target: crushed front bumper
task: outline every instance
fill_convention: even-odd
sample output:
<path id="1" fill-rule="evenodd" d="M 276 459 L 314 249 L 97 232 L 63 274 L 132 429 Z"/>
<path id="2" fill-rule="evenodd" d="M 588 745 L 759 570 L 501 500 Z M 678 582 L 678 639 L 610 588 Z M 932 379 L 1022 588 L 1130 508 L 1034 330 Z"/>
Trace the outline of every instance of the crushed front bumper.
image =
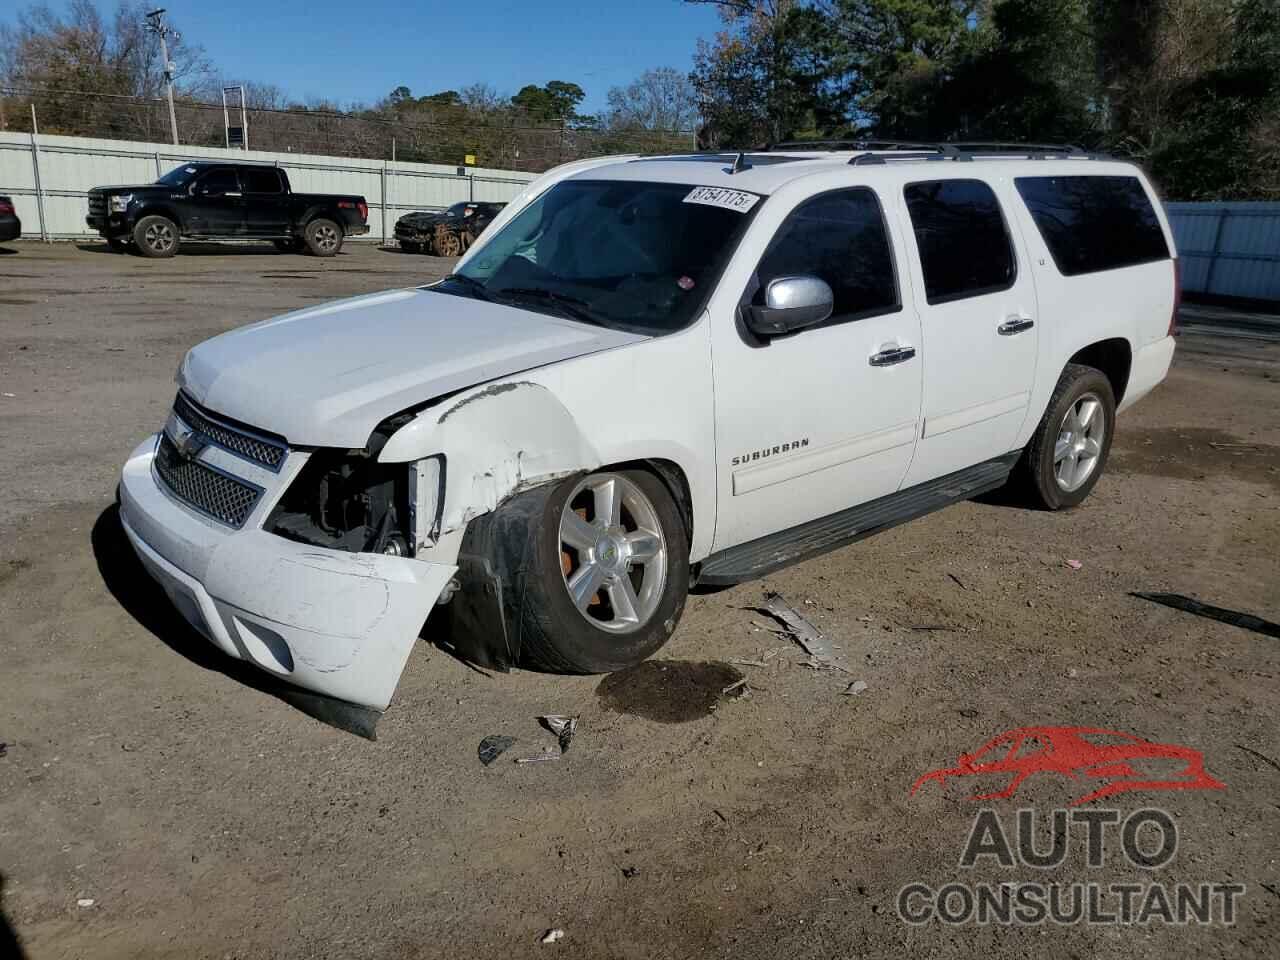
<path id="1" fill-rule="evenodd" d="M 263 497 L 241 529 L 233 529 L 187 507 L 168 492 L 152 470 L 157 438 L 153 436 L 135 450 L 124 467 L 120 487 L 120 514 L 125 531 L 150 575 L 158 581 L 187 622 L 227 654 L 308 690 L 377 710 L 386 708 L 428 613 L 455 573 L 457 566 L 381 555 L 348 553 L 289 541 L 260 528 L 296 468 L 286 464 L 279 487 Z M 210 448 L 199 455 L 216 459 L 229 455 Z"/>

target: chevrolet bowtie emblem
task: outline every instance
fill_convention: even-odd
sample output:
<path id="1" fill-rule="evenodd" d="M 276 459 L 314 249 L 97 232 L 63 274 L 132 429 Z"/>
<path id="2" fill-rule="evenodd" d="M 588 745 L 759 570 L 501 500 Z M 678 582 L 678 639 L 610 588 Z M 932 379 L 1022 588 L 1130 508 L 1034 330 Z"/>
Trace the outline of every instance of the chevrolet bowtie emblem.
<path id="1" fill-rule="evenodd" d="M 185 460 L 193 460 L 206 445 L 208 441 L 200 434 L 176 417 L 171 416 L 170 420 L 166 427 L 166 432 L 178 455 Z"/>

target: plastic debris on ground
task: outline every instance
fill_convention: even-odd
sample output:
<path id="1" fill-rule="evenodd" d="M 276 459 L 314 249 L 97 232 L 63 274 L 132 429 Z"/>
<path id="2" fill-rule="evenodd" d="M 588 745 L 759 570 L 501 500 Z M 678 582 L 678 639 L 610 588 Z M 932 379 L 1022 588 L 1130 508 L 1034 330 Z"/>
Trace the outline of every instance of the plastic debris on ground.
<path id="1" fill-rule="evenodd" d="M 772 617 L 785 626 L 788 633 L 810 657 L 803 665 L 818 669 L 827 667 L 848 672 L 847 667 L 840 663 L 832 644 L 811 622 L 799 613 L 776 593 L 766 594 L 764 605 L 754 608 Z"/>
<path id="2" fill-rule="evenodd" d="M 538 721 L 548 730 L 557 736 L 561 753 L 567 753 L 576 731 L 578 718 L 560 715 L 545 715 L 538 717 Z"/>
<path id="3" fill-rule="evenodd" d="M 562 939 L 565 934 L 564 930 L 559 928 L 555 928 L 547 931 L 542 937 L 540 942 L 544 944 L 555 943 Z"/>
<path id="4" fill-rule="evenodd" d="M 478 757 L 483 766 L 488 766 L 516 742 L 516 738 L 502 735 L 490 735 L 483 738 L 478 747 Z"/>
<path id="5" fill-rule="evenodd" d="M 1067 559 L 1065 562 L 1066 566 L 1074 570 L 1078 570 L 1082 569 L 1083 565 L 1081 561 L 1073 559 Z"/>
<path id="6" fill-rule="evenodd" d="M 869 686 L 864 680 L 856 680 L 848 685 L 843 695 L 856 696 L 867 690 Z"/>

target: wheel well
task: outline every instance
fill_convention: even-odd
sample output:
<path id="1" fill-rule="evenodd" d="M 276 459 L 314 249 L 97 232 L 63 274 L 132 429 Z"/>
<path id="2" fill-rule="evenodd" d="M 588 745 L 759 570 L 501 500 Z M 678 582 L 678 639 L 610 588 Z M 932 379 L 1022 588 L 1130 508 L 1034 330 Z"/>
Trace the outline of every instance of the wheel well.
<path id="1" fill-rule="evenodd" d="M 1093 343 L 1076 352 L 1068 362 L 1092 367 L 1102 372 L 1110 381 L 1117 404 L 1123 399 L 1131 368 L 1132 352 L 1128 341 L 1122 338 L 1114 338 Z"/>
<path id="2" fill-rule="evenodd" d="M 673 461 L 662 459 L 644 459 L 600 467 L 601 470 L 620 469 L 641 469 L 653 474 L 663 481 L 678 507 L 685 526 L 688 539 L 692 543 L 694 523 L 691 491 L 685 474 L 681 467 Z"/>
<path id="3" fill-rule="evenodd" d="M 134 220 L 135 224 L 146 216 L 162 216 L 172 221 L 181 229 L 183 224 L 181 219 L 169 208 L 161 206 L 149 206 L 142 209 L 136 216 Z"/>

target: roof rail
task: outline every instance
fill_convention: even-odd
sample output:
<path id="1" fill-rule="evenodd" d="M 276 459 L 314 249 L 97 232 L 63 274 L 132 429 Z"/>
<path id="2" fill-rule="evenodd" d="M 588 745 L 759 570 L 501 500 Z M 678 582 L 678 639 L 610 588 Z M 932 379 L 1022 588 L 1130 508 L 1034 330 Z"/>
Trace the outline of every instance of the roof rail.
<path id="1" fill-rule="evenodd" d="M 760 149 L 766 151 L 786 151 L 817 150 L 839 151 L 868 150 L 945 150 L 945 145 L 932 142 L 869 138 L 856 138 L 852 139 L 830 139 L 794 140 L 766 145 Z"/>
<path id="2" fill-rule="evenodd" d="M 878 152 L 862 153 L 848 160 L 850 165 L 876 165 L 899 160 L 950 160 L 962 162 L 972 161 L 980 157 L 986 159 L 1018 159 L 1041 160 L 1062 158 L 1092 160 L 1108 160 L 1115 159 L 1105 154 L 1090 153 L 1075 145 L 1063 144 L 1023 143 L 989 141 L 950 141 L 927 145 L 933 152 L 902 153 Z"/>

